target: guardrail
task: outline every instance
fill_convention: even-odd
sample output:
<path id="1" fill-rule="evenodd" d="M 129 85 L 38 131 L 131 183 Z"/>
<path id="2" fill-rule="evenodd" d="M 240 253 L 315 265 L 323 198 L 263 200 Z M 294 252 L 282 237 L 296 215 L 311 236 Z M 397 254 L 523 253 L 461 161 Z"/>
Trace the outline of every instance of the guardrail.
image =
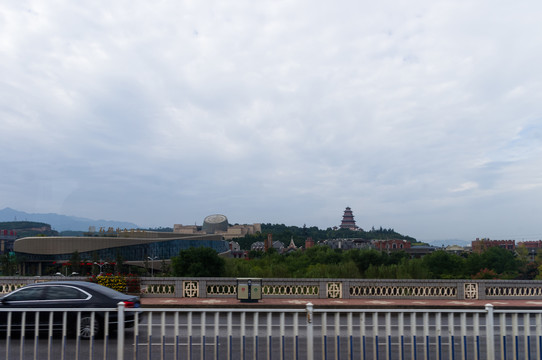
<path id="1" fill-rule="evenodd" d="M 117 309 L 77 309 L 77 326 L 81 325 L 82 313 L 91 314 L 93 320 L 98 318 L 98 314 L 114 314 L 118 320 L 118 330 L 114 333 L 105 319 L 103 334 L 99 338 L 92 331 L 86 343 L 77 333 L 74 339 L 69 338 L 66 311 L 57 309 L 18 309 L 8 310 L 0 308 L 0 313 L 8 316 L 6 335 L 0 338 L 0 352 L 6 360 L 27 358 L 54 359 L 181 359 L 288 359 L 492 359 L 542 359 L 542 310 L 495 310 L 490 303 L 483 309 L 462 310 L 446 309 L 344 309 L 338 310 L 316 309 L 309 302 L 304 310 L 288 309 L 125 309 L 122 302 Z M 53 314 L 59 312 L 63 315 L 61 334 L 55 338 L 53 328 Z M 123 327 L 125 316 L 132 311 L 136 313 L 134 330 L 128 330 Z M 41 329 L 31 321 L 35 318 L 45 320 Z M 18 318 L 19 334 L 14 333 L 12 328 L 16 322 Z"/>
<path id="2" fill-rule="evenodd" d="M 286 278 L 282 279 L 262 279 L 262 297 L 310 299 L 325 298 L 340 299 L 352 298 L 403 299 L 430 299 L 471 300 L 478 299 L 491 301 L 507 299 L 542 299 L 542 281 L 528 280 L 520 281 L 512 280 L 410 280 L 362 279 L 305 279 Z M 214 298 L 237 297 L 237 282 L 235 278 L 184 278 L 162 277 L 143 277 L 140 283 L 140 297 L 167 297 Z M 0 277 L 0 294 L 4 294 L 30 283 L 55 280 L 89 280 L 85 277 Z"/>

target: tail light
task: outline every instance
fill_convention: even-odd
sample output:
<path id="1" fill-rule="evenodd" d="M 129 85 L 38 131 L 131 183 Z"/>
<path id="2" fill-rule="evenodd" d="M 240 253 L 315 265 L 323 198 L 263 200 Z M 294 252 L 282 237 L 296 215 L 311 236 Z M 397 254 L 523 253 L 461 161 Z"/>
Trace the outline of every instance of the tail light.
<path id="1" fill-rule="evenodd" d="M 125 308 L 132 308 L 137 307 L 137 304 L 135 302 L 129 301 L 124 301 Z"/>

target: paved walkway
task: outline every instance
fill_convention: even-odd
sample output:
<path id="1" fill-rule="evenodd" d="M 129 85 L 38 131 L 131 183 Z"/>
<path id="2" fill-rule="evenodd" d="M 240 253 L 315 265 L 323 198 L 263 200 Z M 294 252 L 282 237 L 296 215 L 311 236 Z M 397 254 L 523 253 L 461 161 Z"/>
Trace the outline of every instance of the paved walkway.
<path id="1" fill-rule="evenodd" d="M 249 303 L 241 302 L 235 298 L 173 298 L 145 297 L 141 299 L 142 307 L 154 307 L 158 308 L 171 307 L 214 308 L 305 308 L 306 304 L 310 302 L 317 308 L 402 308 L 476 308 L 484 308 L 486 304 L 490 303 L 496 308 L 505 308 L 509 309 L 518 308 L 525 308 L 542 309 L 542 299 L 537 300 L 426 300 L 368 299 L 295 299 L 273 298 L 265 298 L 257 302 Z"/>

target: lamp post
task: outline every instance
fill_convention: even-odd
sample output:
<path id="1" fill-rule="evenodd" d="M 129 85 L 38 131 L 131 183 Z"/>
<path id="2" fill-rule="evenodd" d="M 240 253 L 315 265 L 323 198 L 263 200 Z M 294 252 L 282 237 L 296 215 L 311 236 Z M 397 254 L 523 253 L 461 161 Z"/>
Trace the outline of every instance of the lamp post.
<path id="1" fill-rule="evenodd" d="M 97 263 L 99 262 L 94 262 L 95 265 L 99 266 L 100 273 L 98 274 L 100 275 L 102 274 L 102 270 L 103 266 L 108 265 L 108 263 L 107 262 L 103 262 Z"/>
<path id="2" fill-rule="evenodd" d="M 153 275 L 154 271 L 154 260 L 156 260 L 159 258 L 156 256 L 152 257 L 147 257 L 150 261 L 151 259 L 151 277 L 155 276 Z"/>

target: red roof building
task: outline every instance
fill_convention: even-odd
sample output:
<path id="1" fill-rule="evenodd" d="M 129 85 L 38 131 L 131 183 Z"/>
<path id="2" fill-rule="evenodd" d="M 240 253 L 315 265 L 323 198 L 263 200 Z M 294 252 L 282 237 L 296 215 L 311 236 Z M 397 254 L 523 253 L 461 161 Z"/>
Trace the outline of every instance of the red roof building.
<path id="1" fill-rule="evenodd" d="M 515 250 L 515 240 L 491 240 L 488 238 L 481 238 L 483 239 L 476 238 L 476 240 L 471 243 L 472 247 L 472 251 L 476 253 L 481 253 L 492 247 L 499 247 L 507 250 L 511 250 L 511 251 Z"/>
<path id="2" fill-rule="evenodd" d="M 389 240 L 373 240 L 372 243 L 375 248 L 376 249 L 382 251 L 390 251 L 403 250 L 410 249 L 411 247 L 411 243 L 405 240 L 395 239 L 391 239 Z"/>

